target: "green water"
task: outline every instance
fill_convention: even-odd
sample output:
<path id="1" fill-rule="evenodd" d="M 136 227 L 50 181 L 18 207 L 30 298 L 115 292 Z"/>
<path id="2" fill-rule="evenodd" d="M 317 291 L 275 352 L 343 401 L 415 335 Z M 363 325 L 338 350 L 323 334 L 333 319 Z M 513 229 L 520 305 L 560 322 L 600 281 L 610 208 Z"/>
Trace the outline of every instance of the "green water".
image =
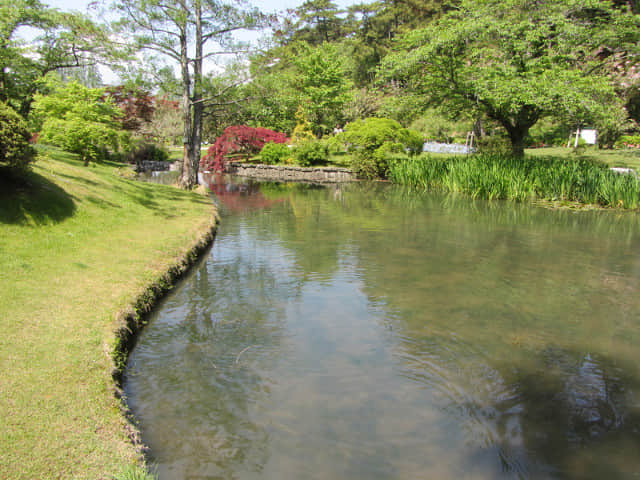
<path id="1" fill-rule="evenodd" d="M 510 203 L 490 203 L 449 196 L 415 196 L 384 184 L 323 187 L 265 184 L 211 178 L 224 217 L 212 250 L 155 312 L 130 358 L 125 391 L 161 479 L 349 479 L 640 478 L 640 215 L 633 213 L 555 211 Z"/>

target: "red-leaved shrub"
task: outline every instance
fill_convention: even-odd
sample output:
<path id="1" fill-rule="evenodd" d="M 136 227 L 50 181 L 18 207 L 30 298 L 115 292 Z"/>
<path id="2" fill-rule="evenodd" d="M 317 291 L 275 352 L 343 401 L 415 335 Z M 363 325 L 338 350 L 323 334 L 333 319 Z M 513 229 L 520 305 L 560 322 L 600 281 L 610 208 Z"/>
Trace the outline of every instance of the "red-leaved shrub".
<path id="1" fill-rule="evenodd" d="M 207 171 L 224 171 L 228 155 L 235 154 L 248 157 L 259 153 L 265 144 L 269 142 L 278 143 L 287 143 L 289 139 L 284 134 L 265 128 L 260 127 L 256 128 L 243 125 L 237 125 L 226 128 L 223 133 L 208 150 L 207 154 L 201 159 L 200 168 Z"/>

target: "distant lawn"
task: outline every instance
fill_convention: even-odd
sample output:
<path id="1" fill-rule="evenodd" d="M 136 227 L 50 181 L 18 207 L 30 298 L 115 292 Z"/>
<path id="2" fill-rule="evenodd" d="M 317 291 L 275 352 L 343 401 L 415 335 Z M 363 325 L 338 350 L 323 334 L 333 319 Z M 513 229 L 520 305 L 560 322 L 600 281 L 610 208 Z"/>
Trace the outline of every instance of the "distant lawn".
<path id="1" fill-rule="evenodd" d="M 602 149 L 598 149 L 594 147 L 587 147 L 576 152 L 571 148 L 557 147 L 526 149 L 525 154 L 531 156 L 547 156 L 572 158 L 579 157 L 592 160 L 600 160 L 612 167 L 616 167 L 633 168 L 640 173 L 640 150 L 636 149 L 616 149 L 612 150 Z"/>
<path id="2" fill-rule="evenodd" d="M 171 161 L 174 161 L 182 158 L 183 152 L 183 146 L 172 146 L 165 149 L 169 152 L 169 157 Z M 210 145 L 201 145 L 201 155 L 203 156 L 207 154 L 208 149 Z"/>
<path id="3" fill-rule="evenodd" d="M 86 167 L 74 156 L 52 149 L 41 149 L 41 155 L 25 183 L 16 185 L 0 178 L 0 332 L 0 410 L 2 417 L 0 432 L 0 479 L 110 479 L 136 460 L 136 453 L 126 433 L 126 424 L 112 391 L 110 350 L 114 342 L 114 318 L 151 282 L 183 256 L 188 246 L 210 228 L 213 208 L 208 197 L 167 186 L 140 183 L 117 175 L 119 164 L 94 164 Z"/>

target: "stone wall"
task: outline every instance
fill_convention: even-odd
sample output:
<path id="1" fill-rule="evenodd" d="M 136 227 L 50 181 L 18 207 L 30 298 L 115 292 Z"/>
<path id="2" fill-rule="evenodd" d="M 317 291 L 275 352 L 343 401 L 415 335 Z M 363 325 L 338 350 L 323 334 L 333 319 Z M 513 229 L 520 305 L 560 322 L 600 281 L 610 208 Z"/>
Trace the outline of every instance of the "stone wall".
<path id="1" fill-rule="evenodd" d="M 339 183 L 355 181 L 356 177 L 349 169 L 333 167 L 313 168 L 308 168 L 285 165 L 258 165 L 242 163 L 228 163 L 226 172 L 241 176 L 278 181 L 298 181 L 316 183 Z"/>

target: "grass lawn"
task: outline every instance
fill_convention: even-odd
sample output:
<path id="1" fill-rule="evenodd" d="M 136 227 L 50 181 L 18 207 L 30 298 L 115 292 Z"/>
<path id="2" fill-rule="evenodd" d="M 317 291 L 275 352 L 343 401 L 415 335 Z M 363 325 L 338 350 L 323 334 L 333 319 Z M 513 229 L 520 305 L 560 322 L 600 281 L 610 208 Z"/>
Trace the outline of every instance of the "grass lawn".
<path id="1" fill-rule="evenodd" d="M 620 167 L 633 168 L 640 173 L 640 150 L 636 149 L 615 149 L 613 150 L 599 149 L 592 147 L 587 147 L 579 152 L 580 157 L 590 159 L 602 161 L 612 167 Z M 546 148 L 528 149 L 525 151 L 526 155 L 535 156 L 577 157 L 572 148 L 555 147 Z"/>
<path id="2" fill-rule="evenodd" d="M 166 149 L 169 154 L 170 161 L 175 161 L 181 159 L 183 155 L 183 146 L 173 146 L 166 148 Z M 207 154 L 210 145 L 201 145 L 201 155 L 203 156 Z"/>
<path id="3" fill-rule="evenodd" d="M 211 228 L 213 207 L 208 197 L 167 186 L 140 183 L 117 175 L 118 164 L 93 164 L 86 168 L 75 156 L 44 147 L 25 184 L 17 186 L 0 178 L 0 329 L 0 410 L 2 417 L 0 432 L 0 479 L 110 479 L 137 461 L 137 454 L 127 435 L 127 426 L 113 392 L 111 349 L 115 342 L 115 314 L 130 305 L 146 286 L 182 258 L 195 241 Z"/>

